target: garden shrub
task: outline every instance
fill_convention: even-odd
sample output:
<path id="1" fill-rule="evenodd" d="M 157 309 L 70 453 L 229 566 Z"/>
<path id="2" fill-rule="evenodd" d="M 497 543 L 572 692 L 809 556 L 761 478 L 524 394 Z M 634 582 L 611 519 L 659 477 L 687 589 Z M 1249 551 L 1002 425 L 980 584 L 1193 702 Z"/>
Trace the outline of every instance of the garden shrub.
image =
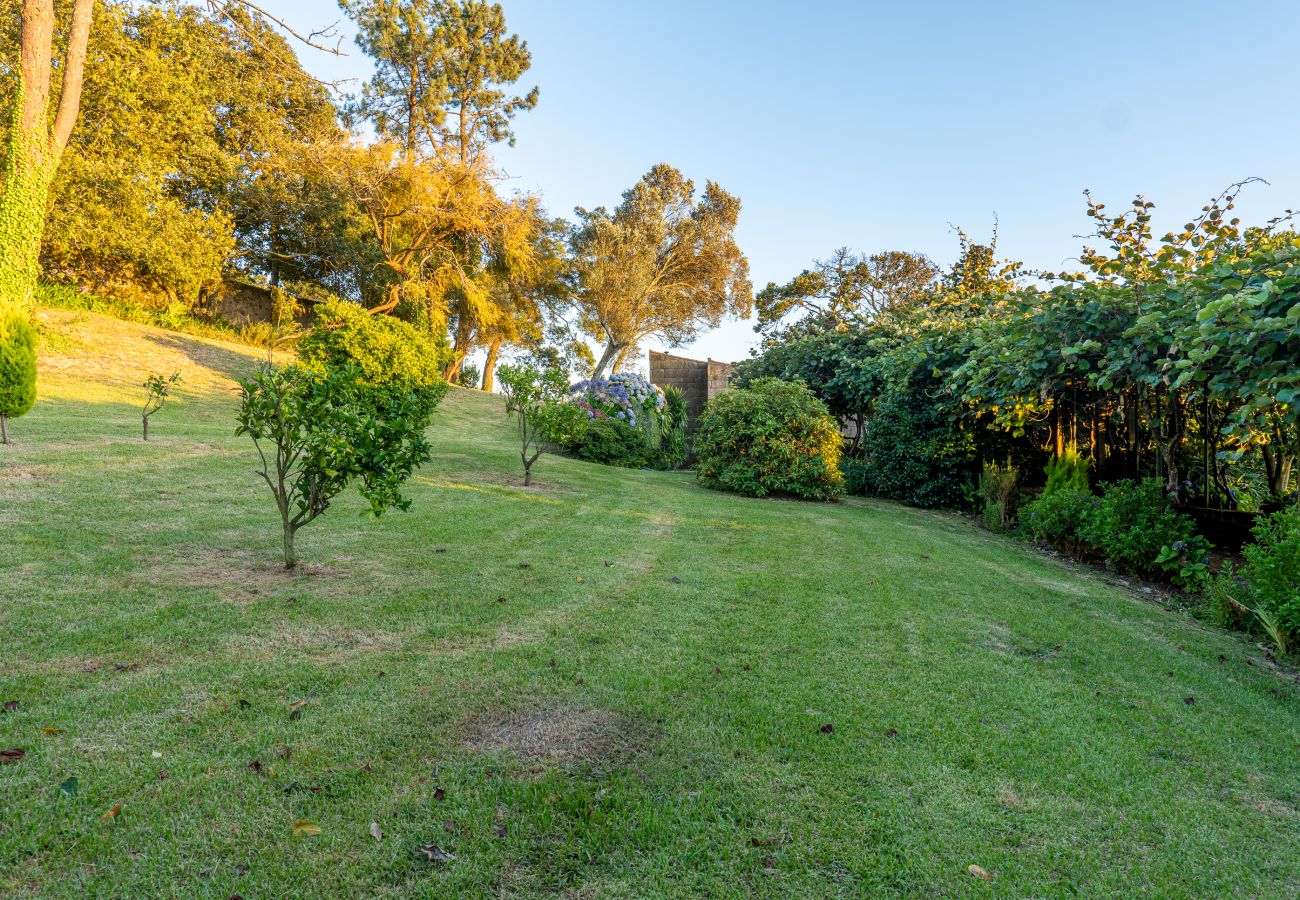
<path id="1" fill-rule="evenodd" d="M 1193 520 L 1173 508 L 1160 479 L 1147 479 L 1140 482 L 1119 481 L 1108 487 L 1082 532 L 1083 538 L 1116 569 L 1143 577 L 1172 576 L 1177 583 L 1189 581 L 1193 573 L 1183 574 L 1182 570 L 1195 565 L 1203 565 L 1209 549 L 1208 543 L 1196 533 Z"/>
<path id="2" fill-rule="evenodd" d="M 1065 447 L 1064 453 L 1049 460 L 1045 468 L 1047 478 L 1043 493 L 1050 494 L 1067 487 L 1083 491 L 1089 491 L 1089 475 L 1090 461 L 1080 454 L 1076 446 Z"/>
<path id="3" fill-rule="evenodd" d="M 1282 653 L 1286 653 L 1294 642 L 1300 638 L 1300 507 L 1292 506 L 1260 520 L 1253 529 L 1255 540 L 1243 548 L 1244 565 L 1240 571 L 1235 600 L 1251 610 L 1259 624 Z M 1232 576 L 1221 575 L 1216 584 Z"/>
<path id="4" fill-rule="evenodd" d="M 596 417 L 589 420 L 576 445 L 571 448 L 577 457 L 585 461 L 620 467 L 637 468 L 646 466 L 649 461 L 643 433 L 623 420 Z"/>
<path id="5" fill-rule="evenodd" d="M 36 334 L 25 312 L 16 308 L 0 309 L 0 432 L 4 443 L 8 443 L 8 419 L 20 417 L 29 411 L 35 402 L 37 373 L 35 348 Z"/>
<path id="6" fill-rule="evenodd" d="M 982 502 L 982 514 L 985 525 L 994 530 L 1004 530 L 1009 529 L 1015 510 L 1013 505 L 1016 493 L 1018 473 L 1014 466 L 986 463 L 981 474 L 979 485 L 980 498 Z"/>
<path id="7" fill-rule="evenodd" d="M 675 468 L 685 457 L 685 401 L 678 391 L 674 398 L 637 373 L 618 373 L 609 378 L 580 381 L 569 389 L 570 404 L 587 417 L 587 428 L 566 427 L 557 440 L 580 459 L 614 466 Z"/>
<path id="8" fill-rule="evenodd" d="M 924 508 L 963 507 L 967 505 L 967 487 L 975 473 L 975 449 L 973 439 L 923 390 L 917 387 L 911 389 L 892 389 L 877 401 L 873 415 L 866 421 L 863 434 L 864 457 L 867 463 L 864 473 L 865 492 Z"/>
<path id="9" fill-rule="evenodd" d="M 1022 533 L 1030 539 L 1047 544 L 1075 558 L 1083 559 L 1095 550 L 1086 538 L 1100 501 L 1088 491 L 1071 486 L 1064 486 L 1051 493 L 1043 493 L 1020 509 L 1019 522 Z"/>
<path id="10" fill-rule="evenodd" d="M 842 438 L 823 401 L 818 400 L 803 383 L 764 378 L 755 380 L 750 388 L 728 391 L 710 400 L 701 416 L 695 438 L 698 477 L 707 486 L 754 496 L 785 494 L 811 499 L 833 500 L 843 492 L 844 478 L 839 468 Z"/>
<path id="11" fill-rule="evenodd" d="M 339 369 L 353 364 L 360 370 L 360 384 L 383 394 L 414 392 L 432 410 L 449 389 L 442 376 L 447 354 L 445 346 L 404 321 L 388 315 L 372 315 L 356 303 L 336 299 L 318 305 L 316 321 L 313 327 L 298 343 L 299 360 L 305 365 L 317 371 Z"/>

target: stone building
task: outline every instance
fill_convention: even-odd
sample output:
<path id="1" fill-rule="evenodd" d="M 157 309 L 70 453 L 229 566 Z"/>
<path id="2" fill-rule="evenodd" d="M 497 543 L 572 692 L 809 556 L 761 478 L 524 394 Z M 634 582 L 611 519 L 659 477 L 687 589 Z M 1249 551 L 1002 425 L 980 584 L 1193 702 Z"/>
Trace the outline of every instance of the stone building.
<path id="1" fill-rule="evenodd" d="M 649 381 L 662 388 L 672 386 L 681 389 L 685 396 L 688 417 L 687 424 L 688 435 L 694 432 L 699 415 L 708 400 L 728 389 L 728 381 L 732 368 L 730 364 L 709 359 L 702 361 L 650 350 L 649 357 Z"/>

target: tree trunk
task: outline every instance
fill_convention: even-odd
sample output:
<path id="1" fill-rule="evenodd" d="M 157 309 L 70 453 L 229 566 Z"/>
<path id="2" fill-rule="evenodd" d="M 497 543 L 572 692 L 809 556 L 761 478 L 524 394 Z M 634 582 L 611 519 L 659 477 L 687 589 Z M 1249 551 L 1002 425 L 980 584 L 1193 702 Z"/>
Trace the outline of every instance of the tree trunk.
<path id="1" fill-rule="evenodd" d="M 142 416 L 143 432 L 143 440 L 147 442 L 149 439 L 149 417 L 146 415 Z"/>
<path id="2" fill-rule="evenodd" d="M 605 372 L 617 359 L 622 354 L 624 347 L 611 341 L 606 346 L 598 363 L 593 371 L 592 379 L 597 380 L 605 377 Z"/>
<path id="3" fill-rule="evenodd" d="M 500 349 L 502 345 L 502 341 L 498 339 L 490 343 L 488 350 L 483 373 L 481 387 L 486 392 L 492 392 L 494 388 L 494 374 Z"/>
<path id="4" fill-rule="evenodd" d="M 7 416 L 4 414 L 0 414 L 0 443 L 7 445 L 10 443 L 7 428 Z"/>
<path id="5" fill-rule="evenodd" d="M 295 537 L 295 529 L 291 524 L 286 522 L 284 526 L 283 541 L 283 549 L 286 569 L 295 569 L 297 564 L 294 541 Z"/>
<path id="6" fill-rule="evenodd" d="M 525 463 L 525 476 L 523 484 L 525 486 L 531 486 L 531 464 L 526 462 Z"/>
<path id="7" fill-rule="evenodd" d="M 21 15 L 18 80 L 13 117 L 0 185 L 0 301 L 25 304 L 31 301 L 39 275 L 39 254 L 50 187 L 78 113 L 88 39 L 93 13 L 93 0 L 76 0 L 73 10 L 66 54 L 61 64 L 62 84 L 53 130 L 47 125 L 53 64 L 54 0 L 24 0 Z"/>

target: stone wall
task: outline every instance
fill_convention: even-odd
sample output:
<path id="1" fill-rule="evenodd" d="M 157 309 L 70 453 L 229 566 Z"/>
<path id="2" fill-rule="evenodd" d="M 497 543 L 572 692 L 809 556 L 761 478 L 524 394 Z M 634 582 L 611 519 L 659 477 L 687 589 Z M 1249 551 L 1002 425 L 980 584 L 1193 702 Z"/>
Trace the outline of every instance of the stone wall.
<path id="1" fill-rule="evenodd" d="M 696 360 L 650 350 L 649 359 L 649 381 L 662 388 L 672 386 L 681 389 L 685 396 L 687 411 L 687 435 L 692 434 L 696 427 L 699 415 L 708 400 L 728 389 L 728 380 L 732 368 L 730 364 L 712 360 Z"/>
<path id="2" fill-rule="evenodd" d="M 234 325 L 270 322 L 272 309 L 270 288 L 229 277 L 224 277 L 220 288 L 204 297 L 203 309 L 207 314 L 216 316 Z M 300 298 L 298 320 L 300 324 L 310 324 L 316 300 L 307 298 Z"/>

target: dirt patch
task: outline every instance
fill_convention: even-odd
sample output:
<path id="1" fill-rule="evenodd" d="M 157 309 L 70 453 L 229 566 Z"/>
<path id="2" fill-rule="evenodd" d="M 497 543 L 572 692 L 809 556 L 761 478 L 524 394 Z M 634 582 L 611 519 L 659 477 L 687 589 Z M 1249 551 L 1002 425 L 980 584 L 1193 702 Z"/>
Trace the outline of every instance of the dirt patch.
<path id="1" fill-rule="evenodd" d="M 185 557 L 163 561 L 138 575 L 140 580 L 149 584 L 168 584 L 196 588 L 212 588 L 229 602 L 250 602 L 267 595 L 275 595 L 288 588 L 309 584 L 315 594 L 332 594 L 346 585 L 348 573 L 323 564 L 300 562 L 296 569 L 288 570 L 281 563 L 270 560 L 265 554 L 256 554 L 243 549 L 193 548 Z"/>
<path id="2" fill-rule="evenodd" d="M 610 711 L 558 703 L 521 710 L 507 715 L 481 718 L 472 724 L 463 746 L 478 753 L 508 752 L 530 761 L 566 762 L 600 760 L 637 753 L 643 737 L 626 719 Z"/>

